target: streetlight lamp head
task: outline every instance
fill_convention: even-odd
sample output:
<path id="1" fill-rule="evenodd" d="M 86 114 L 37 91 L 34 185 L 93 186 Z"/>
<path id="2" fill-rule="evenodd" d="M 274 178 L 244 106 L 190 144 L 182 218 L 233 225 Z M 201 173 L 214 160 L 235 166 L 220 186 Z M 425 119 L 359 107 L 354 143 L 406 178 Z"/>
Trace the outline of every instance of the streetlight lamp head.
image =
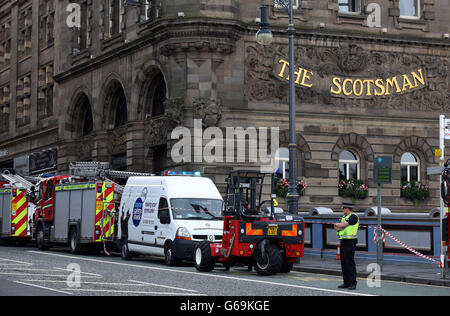
<path id="1" fill-rule="evenodd" d="M 269 26 L 268 22 L 267 13 L 267 7 L 264 3 L 261 7 L 261 15 L 260 30 L 257 32 L 256 37 L 256 41 L 260 44 L 266 46 L 271 44 L 273 40 L 273 36 L 272 33 L 268 27 Z"/>
<path id="2" fill-rule="evenodd" d="M 266 27 L 261 27 L 259 31 L 257 32 L 256 37 L 256 41 L 261 45 L 266 46 L 270 45 L 273 41 L 273 36 L 271 31 Z"/>

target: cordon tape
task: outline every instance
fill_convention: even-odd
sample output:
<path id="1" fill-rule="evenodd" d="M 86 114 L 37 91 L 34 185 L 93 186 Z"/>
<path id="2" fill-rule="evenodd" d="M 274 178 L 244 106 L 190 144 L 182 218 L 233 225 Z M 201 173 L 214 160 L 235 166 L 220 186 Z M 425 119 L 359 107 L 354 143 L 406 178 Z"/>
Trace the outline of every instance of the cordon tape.
<path id="1" fill-rule="evenodd" d="M 429 261 L 438 264 L 442 269 L 442 262 L 425 255 L 410 247 L 404 243 L 397 239 L 397 238 L 387 231 L 385 229 L 381 228 L 382 232 L 382 239 L 384 244 L 386 242 L 385 237 L 386 235 L 392 239 L 395 242 L 404 248 L 416 255 L 420 257 Z M 360 225 L 360 227 L 369 229 L 372 228 L 374 231 L 373 237 L 374 236 L 373 240 L 375 244 L 379 242 L 378 241 L 377 230 L 381 227 L 376 227 L 370 226 Z M 320 224 L 333 225 L 336 223 L 330 222 L 311 222 L 305 221 L 305 223 L 314 224 Z"/>

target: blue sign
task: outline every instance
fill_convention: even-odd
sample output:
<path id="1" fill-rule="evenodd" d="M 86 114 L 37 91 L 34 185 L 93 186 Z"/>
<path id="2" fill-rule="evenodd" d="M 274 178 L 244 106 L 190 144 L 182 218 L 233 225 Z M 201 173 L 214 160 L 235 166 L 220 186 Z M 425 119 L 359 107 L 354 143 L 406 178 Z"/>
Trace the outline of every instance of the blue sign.
<path id="1" fill-rule="evenodd" d="M 135 203 L 133 210 L 133 216 L 132 218 L 134 226 L 137 227 L 139 226 L 142 218 L 143 210 L 143 202 L 141 198 L 138 198 Z"/>

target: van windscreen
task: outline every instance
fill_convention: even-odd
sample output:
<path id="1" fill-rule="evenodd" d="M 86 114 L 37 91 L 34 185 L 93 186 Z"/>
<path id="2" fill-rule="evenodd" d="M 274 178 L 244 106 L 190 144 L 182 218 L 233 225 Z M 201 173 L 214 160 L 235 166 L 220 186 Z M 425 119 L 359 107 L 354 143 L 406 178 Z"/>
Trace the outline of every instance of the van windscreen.
<path id="1" fill-rule="evenodd" d="M 171 209 L 175 220 L 179 219 L 188 220 L 221 220 L 223 216 L 221 216 L 223 205 L 223 201 L 214 199 L 171 199 Z"/>

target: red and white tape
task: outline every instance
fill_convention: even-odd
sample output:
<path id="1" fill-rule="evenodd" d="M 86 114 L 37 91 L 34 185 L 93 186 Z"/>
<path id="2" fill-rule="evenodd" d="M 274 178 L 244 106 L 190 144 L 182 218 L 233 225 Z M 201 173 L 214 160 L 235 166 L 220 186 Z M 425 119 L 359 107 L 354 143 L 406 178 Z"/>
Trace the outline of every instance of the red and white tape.
<path id="1" fill-rule="evenodd" d="M 376 245 L 378 242 L 378 237 L 377 232 L 378 228 L 374 227 L 373 226 L 374 230 L 374 233 L 373 238 L 374 236 L 373 240 Z M 385 236 L 386 236 L 383 229 L 382 230 L 381 234 L 382 236 L 382 240 L 384 244 L 386 243 L 386 239 Z"/>
<path id="2" fill-rule="evenodd" d="M 398 244 L 400 245 L 414 254 L 420 257 L 440 265 L 439 266 L 442 268 L 442 262 L 434 259 L 419 252 L 408 246 L 399 240 L 387 231 L 382 228 L 381 227 L 382 233 L 382 239 L 384 244 L 386 241 L 386 235 L 388 236 Z M 373 238 L 375 245 L 378 241 L 378 238 L 377 233 L 378 227 L 373 227 L 364 225 L 360 225 L 360 229 L 361 227 L 368 228 L 373 228 L 374 230 L 374 240 Z M 329 225 L 335 223 L 327 222 L 311 222 L 305 221 L 305 223 L 318 224 L 324 224 Z"/>
<path id="3" fill-rule="evenodd" d="M 441 262 L 434 259 L 421 253 L 405 244 L 399 240 L 387 231 L 381 228 L 383 235 L 387 235 L 388 236 L 398 244 L 400 245 L 409 251 L 420 257 L 435 263 L 439 264 L 440 267 L 442 267 L 442 263 Z M 376 235 L 377 229 L 379 228 L 375 227 L 374 228 L 374 241 L 375 243 L 378 239 Z M 384 240 L 383 240 L 384 242 L 386 241 Z"/>

